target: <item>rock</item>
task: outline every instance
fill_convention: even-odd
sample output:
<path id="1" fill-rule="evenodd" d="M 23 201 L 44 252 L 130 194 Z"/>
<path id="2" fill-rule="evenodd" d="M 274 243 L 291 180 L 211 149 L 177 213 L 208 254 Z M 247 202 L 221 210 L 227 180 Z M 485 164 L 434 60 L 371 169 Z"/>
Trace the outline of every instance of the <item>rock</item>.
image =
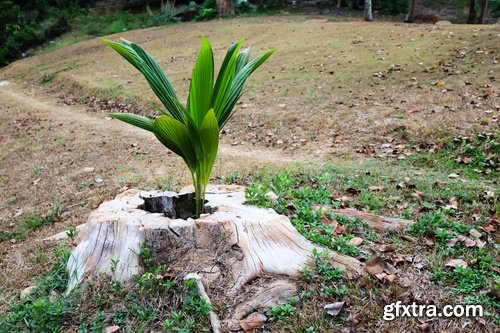
<path id="1" fill-rule="evenodd" d="M 20 299 L 22 300 L 29 296 L 34 292 L 37 287 L 35 286 L 29 286 L 21 291 L 20 295 Z"/>
<path id="2" fill-rule="evenodd" d="M 270 191 L 265 194 L 265 198 L 270 202 L 276 202 L 278 200 L 278 196 L 272 191 Z"/>

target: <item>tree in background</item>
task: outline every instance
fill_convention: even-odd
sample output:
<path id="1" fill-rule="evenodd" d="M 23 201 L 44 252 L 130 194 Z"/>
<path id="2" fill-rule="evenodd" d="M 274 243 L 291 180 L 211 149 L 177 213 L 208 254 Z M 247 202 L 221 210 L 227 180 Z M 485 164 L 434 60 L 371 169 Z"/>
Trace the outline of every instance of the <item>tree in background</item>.
<path id="1" fill-rule="evenodd" d="M 364 3 L 364 20 L 367 21 L 373 21 L 372 6 L 372 1 L 370 0 L 365 0 Z"/>
<path id="2" fill-rule="evenodd" d="M 405 19 L 405 22 L 412 23 L 414 21 L 415 9 L 416 0 L 411 0 L 410 3 L 410 8 L 408 13 Z"/>
<path id="3" fill-rule="evenodd" d="M 489 0 L 483 0 L 481 8 L 481 14 L 480 12 L 479 22 L 480 24 L 484 24 L 487 13 L 487 11 Z"/>
<path id="4" fill-rule="evenodd" d="M 477 0 L 471 0 L 470 3 L 469 9 L 469 13 L 467 21 L 468 24 L 472 24 L 476 23 L 477 17 Z"/>
<path id="5" fill-rule="evenodd" d="M 234 4 L 233 0 L 216 0 L 216 2 L 217 10 L 220 16 L 229 16 L 234 15 Z"/>

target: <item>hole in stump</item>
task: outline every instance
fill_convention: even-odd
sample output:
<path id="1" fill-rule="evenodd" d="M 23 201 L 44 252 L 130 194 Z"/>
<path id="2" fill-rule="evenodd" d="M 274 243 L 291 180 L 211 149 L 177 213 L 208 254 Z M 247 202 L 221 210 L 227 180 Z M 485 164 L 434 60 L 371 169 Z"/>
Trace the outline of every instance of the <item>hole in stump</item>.
<path id="1" fill-rule="evenodd" d="M 167 217 L 173 219 L 185 219 L 194 217 L 196 212 L 195 197 L 195 193 L 188 193 L 184 194 L 180 194 L 162 195 L 145 197 L 141 197 L 145 203 L 137 208 L 153 213 L 162 213 Z M 204 213 L 212 213 L 213 211 L 210 206 L 205 205 Z M 208 202 L 206 199 L 204 203 Z"/>

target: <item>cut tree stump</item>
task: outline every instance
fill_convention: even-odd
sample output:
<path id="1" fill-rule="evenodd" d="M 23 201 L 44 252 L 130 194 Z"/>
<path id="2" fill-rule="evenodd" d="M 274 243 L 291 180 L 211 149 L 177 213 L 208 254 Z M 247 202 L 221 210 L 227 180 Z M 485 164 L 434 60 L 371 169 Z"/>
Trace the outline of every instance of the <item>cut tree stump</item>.
<path id="1" fill-rule="evenodd" d="M 157 207 L 158 197 L 181 197 L 173 192 L 142 192 L 138 190 L 129 190 L 119 195 L 113 200 L 103 203 L 92 213 L 76 238 L 76 246 L 68 263 L 69 277 L 68 292 L 83 280 L 104 273 L 112 274 L 113 279 L 124 282 L 129 281 L 134 275 L 143 273 L 140 257 L 140 249 L 144 246 L 150 248 L 155 261 L 165 265 L 178 276 L 196 272 L 201 278 L 209 295 L 211 290 L 234 298 L 248 282 L 260 276 L 269 274 L 274 275 L 297 276 L 300 269 L 308 263 L 313 248 L 324 249 L 309 241 L 296 231 L 287 217 L 277 214 L 274 210 L 261 208 L 245 204 L 244 188 L 239 186 L 216 186 L 207 188 L 206 205 L 211 214 L 204 214 L 198 219 L 169 218 L 165 209 Z M 329 250 L 332 261 L 345 270 L 348 276 L 363 276 L 363 266 L 358 260 Z M 178 208 L 169 206 L 168 210 L 179 216 Z M 139 208 L 146 206 L 157 213 L 152 213 Z M 239 310 L 238 318 L 249 314 Z M 117 267 L 111 272 L 112 259 Z M 272 304 L 270 295 L 265 302 Z M 280 294 L 273 297 L 280 300 Z M 253 304 L 248 311 L 255 309 Z M 274 288 L 282 292 L 283 288 Z"/>

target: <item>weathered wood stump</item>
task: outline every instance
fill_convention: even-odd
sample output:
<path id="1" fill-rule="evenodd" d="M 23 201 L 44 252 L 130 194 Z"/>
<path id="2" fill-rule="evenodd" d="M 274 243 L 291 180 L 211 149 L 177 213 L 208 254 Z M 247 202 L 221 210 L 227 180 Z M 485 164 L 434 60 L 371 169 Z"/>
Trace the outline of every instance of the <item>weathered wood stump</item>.
<path id="1" fill-rule="evenodd" d="M 153 257 L 158 263 L 166 264 L 170 270 L 181 276 L 191 273 L 199 274 L 209 294 L 216 284 L 217 293 L 224 293 L 229 297 L 235 297 L 245 284 L 257 277 L 266 274 L 296 276 L 308 262 L 312 249 L 321 247 L 310 242 L 297 232 L 287 217 L 277 214 L 274 210 L 261 208 L 245 204 L 244 188 L 237 186 L 217 186 L 208 188 L 206 197 L 209 214 L 204 214 L 198 219 L 188 218 L 184 210 L 187 197 L 171 192 L 142 192 L 138 190 L 129 190 L 119 195 L 113 200 L 101 204 L 99 208 L 91 213 L 84 227 L 80 230 L 76 240 L 77 245 L 68 263 L 70 278 L 68 290 L 72 289 L 82 280 L 104 272 L 113 275 L 114 279 L 124 282 L 143 271 L 140 260 L 140 247 L 145 246 L 151 249 Z M 331 252 L 331 259 L 350 275 L 364 274 L 362 264 L 354 258 Z M 174 205 L 164 197 L 179 198 Z M 111 260 L 117 261 L 116 268 L 111 272 Z"/>

